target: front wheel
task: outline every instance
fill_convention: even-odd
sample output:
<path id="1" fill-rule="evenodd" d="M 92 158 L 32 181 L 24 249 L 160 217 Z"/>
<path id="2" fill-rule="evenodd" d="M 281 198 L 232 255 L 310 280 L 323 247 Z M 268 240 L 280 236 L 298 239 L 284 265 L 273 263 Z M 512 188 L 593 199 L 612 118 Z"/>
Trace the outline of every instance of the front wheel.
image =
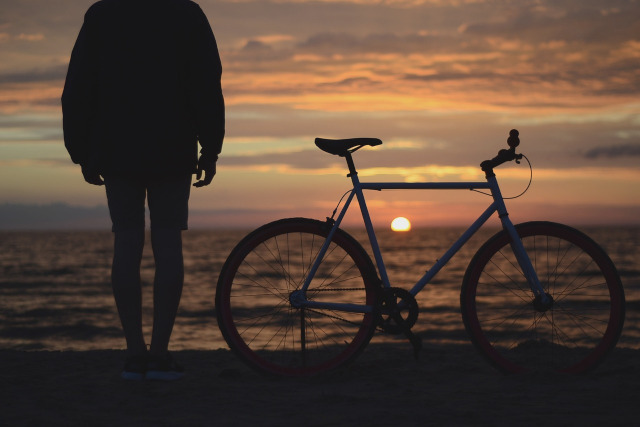
<path id="1" fill-rule="evenodd" d="M 545 292 L 551 299 L 547 306 L 534 297 L 510 246 L 511 241 L 507 232 L 501 231 L 482 246 L 471 262 L 464 277 L 461 294 L 461 307 L 464 323 L 474 345 L 492 364 L 505 373 L 533 371 L 555 371 L 573 373 L 585 372 L 595 367 L 616 344 L 623 326 L 625 310 L 624 293 L 616 268 L 604 250 L 583 233 L 564 225 L 546 222 L 531 222 L 515 226 Z"/>
<path id="2" fill-rule="evenodd" d="M 276 221 L 259 228 L 243 239 L 230 254 L 221 271 L 216 292 L 216 310 L 219 327 L 230 348 L 251 367 L 267 373 L 288 376 L 304 376 L 317 374 L 343 365 L 354 359 L 368 343 L 375 329 L 375 313 L 348 312 L 319 308 L 301 308 L 295 301 L 304 282 L 331 228 L 327 223 L 306 218 L 293 218 Z M 306 294 L 307 300 L 374 306 L 377 300 L 379 281 L 371 260 L 361 245 L 345 232 L 338 228 Z"/>

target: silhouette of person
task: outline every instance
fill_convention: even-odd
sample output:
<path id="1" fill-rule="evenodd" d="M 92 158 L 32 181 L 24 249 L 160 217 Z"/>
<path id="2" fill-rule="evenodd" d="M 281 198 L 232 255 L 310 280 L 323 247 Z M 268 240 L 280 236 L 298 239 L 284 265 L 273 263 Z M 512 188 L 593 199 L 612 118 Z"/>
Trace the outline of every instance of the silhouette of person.
<path id="1" fill-rule="evenodd" d="M 195 188 L 209 185 L 216 173 L 216 162 L 221 149 L 225 131 L 224 102 L 221 87 L 221 65 L 216 40 L 206 17 L 198 5 L 188 0 L 101 0 L 88 9 L 72 52 L 62 98 L 64 141 L 73 162 L 80 165 L 85 181 L 95 185 L 105 185 L 114 236 L 114 253 L 111 278 L 114 296 L 126 340 L 127 350 L 123 378 L 171 380 L 183 376 L 183 369 L 169 354 L 168 347 L 182 292 L 184 273 L 181 230 L 187 230 L 188 206 L 192 175 L 196 174 Z M 145 236 L 145 197 L 149 203 L 151 242 L 155 262 L 153 328 L 148 350 L 142 330 L 142 306 L 140 268 Z"/>

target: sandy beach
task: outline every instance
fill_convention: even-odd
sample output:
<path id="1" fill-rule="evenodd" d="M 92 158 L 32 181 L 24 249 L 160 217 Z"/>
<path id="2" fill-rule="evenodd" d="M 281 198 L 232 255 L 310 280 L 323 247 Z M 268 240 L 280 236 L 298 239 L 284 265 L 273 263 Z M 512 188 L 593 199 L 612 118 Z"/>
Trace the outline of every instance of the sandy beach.
<path id="1" fill-rule="evenodd" d="M 318 377 L 302 379 L 271 378 L 257 373 L 244 366 L 227 348 L 211 351 L 179 351 L 174 354 L 185 366 L 187 377 L 172 383 L 122 381 L 118 374 L 125 354 L 117 350 L 51 352 L 47 351 L 0 351 L 3 364 L 2 374 L 0 426 L 320 426 L 386 425 L 521 426 L 536 425 L 555 426 L 628 425 L 639 419 L 640 371 L 636 368 L 640 351 L 618 347 L 598 369 L 585 375 L 527 375 L 504 376 L 493 369 L 479 356 L 471 345 L 426 345 L 418 362 L 413 358 L 408 346 L 399 344 L 372 344 L 349 368 Z"/>

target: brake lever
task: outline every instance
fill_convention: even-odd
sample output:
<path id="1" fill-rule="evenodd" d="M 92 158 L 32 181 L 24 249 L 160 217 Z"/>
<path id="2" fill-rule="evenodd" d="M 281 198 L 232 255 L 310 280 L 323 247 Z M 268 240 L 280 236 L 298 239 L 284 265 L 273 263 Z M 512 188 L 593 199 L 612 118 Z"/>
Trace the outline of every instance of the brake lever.
<path id="1" fill-rule="evenodd" d="M 516 154 L 515 152 L 515 148 L 519 146 L 520 142 L 519 137 L 519 131 L 515 129 L 512 129 L 509 133 L 509 137 L 507 140 L 507 142 L 509 146 L 513 151 L 515 155 L 515 159 L 514 159 L 517 164 L 520 164 L 520 160 L 522 159 L 523 155 L 521 154 Z"/>

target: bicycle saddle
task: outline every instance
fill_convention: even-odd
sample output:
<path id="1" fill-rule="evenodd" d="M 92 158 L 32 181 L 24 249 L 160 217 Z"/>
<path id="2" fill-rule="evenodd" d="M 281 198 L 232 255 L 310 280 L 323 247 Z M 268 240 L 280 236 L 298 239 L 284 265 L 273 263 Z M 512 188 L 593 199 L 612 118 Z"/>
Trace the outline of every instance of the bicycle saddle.
<path id="1" fill-rule="evenodd" d="M 356 150 L 364 146 L 374 146 L 381 145 L 382 141 L 377 138 L 359 138 L 337 139 L 316 138 L 315 143 L 320 149 L 328 153 L 336 155 L 343 156 L 351 150 L 355 148 Z"/>

